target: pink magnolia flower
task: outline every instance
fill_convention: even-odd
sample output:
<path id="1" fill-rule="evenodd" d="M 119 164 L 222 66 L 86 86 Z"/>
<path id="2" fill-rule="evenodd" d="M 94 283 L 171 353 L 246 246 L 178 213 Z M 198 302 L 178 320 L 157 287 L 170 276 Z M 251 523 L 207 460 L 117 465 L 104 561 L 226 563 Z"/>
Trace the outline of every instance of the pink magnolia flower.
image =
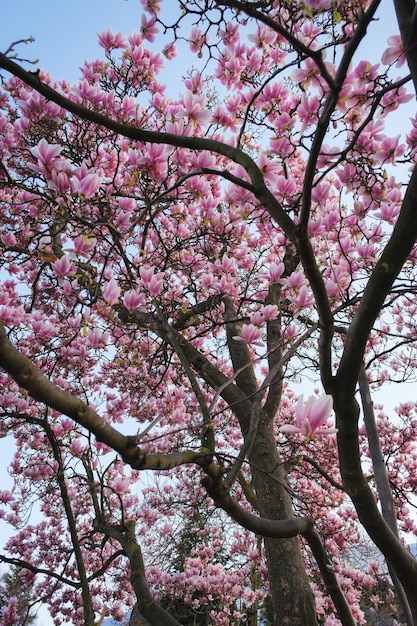
<path id="1" fill-rule="evenodd" d="M 292 289 L 298 291 L 305 283 L 305 278 L 302 270 L 297 270 L 291 274 L 291 275 L 284 279 L 282 279 L 282 283 Z"/>
<path id="2" fill-rule="evenodd" d="M 103 291 L 103 297 L 110 305 L 117 303 L 121 292 L 121 290 L 117 283 L 115 279 L 110 279 Z"/>
<path id="3" fill-rule="evenodd" d="M 79 235 L 73 240 L 75 254 L 85 257 L 89 257 L 89 252 L 93 249 L 96 243 L 96 239 L 85 235 Z"/>
<path id="4" fill-rule="evenodd" d="M 54 273 L 58 278 L 62 278 L 66 276 L 73 276 L 76 272 L 76 266 L 72 263 L 67 255 L 63 255 L 63 256 L 55 261 L 53 265 L 53 269 Z"/>
<path id="5" fill-rule="evenodd" d="M 86 341 L 87 345 L 95 349 L 104 347 L 106 344 L 109 337 L 108 333 L 101 331 L 99 328 L 87 329 Z"/>
<path id="6" fill-rule="evenodd" d="M 85 446 L 81 440 L 81 439 L 77 437 L 71 441 L 70 448 L 71 453 L 75 456 L 80 457 L 81 457 L 83 453 L 85 450 Z"/>
<path id="7" fill-rule="evenodd" d="M 315 125 L 317 121 L 321 102 L 320 98 L 318 96 L 314 96 L 307 98 L 304 94 L 297 109 L 298 116 L 302 122 L 301 129 L 302 134 L 310 125 Z"/>
<path id="8" fill-rule="evenodd" d="M 312 59 L 308 58 L 301 68 L 299 68 L 293 71 L 291 77 L 294 82 L 299 83 L 303 83 L 305 86 L 311 82 L 317 84 L 317 78 L 316 78 L 319 73 L 318 67 L 317 66 Z"/>
<path id="9" fill-rule="evenodd" d="M 395 110 L 402 104 L 408 102 L 414 98 L 413 94 L 409 93 L 408 94 L 405 86 L 401 86 L 395 90 L 387 92 L 383 97 L 381 101 L 381 104 L 384 108 L 380 115 L 384 116 L 390 111 Z"/>
<path id="10" fill-rule="evenodd" d="M 194 94 L 198 94 L 202 92 L 204 88 L 204 84 L 201 73 L 198 71 L 194 71 L 190 77 L 183 82 L 187 90 L 191 91 Z"/>
<path id="11" fill-rule="evenodd" d="M 293 340 L 297 335 L 297 330 L 296 326 L 291 324 L 286 329 L 284 335 L 286 340 L 289 341 Z"/>
<path id="12" fill-rule="evenodd" d="M 229 22 L 225 24 L 225 30 L 218 29 L 218 33 L 221 38 L 224 45 L 226 46 L 230 44 L 236 44 L 239 40 L 239 27 L 237 23 L 235 24 Z"/>
<path id="13" fill-rule="evenodd" d="M 256 311 L 250 315 L 250 323 L 257 327 L 258 327 L 262 326 L 265 320 L 263 313 L 260 311 Z"/>
<path id="14" fill-rule="evenodd" d="M 13 596 L 7 601 L 0 614 L 2 619 L 1 623 L 5 626 L 15 626 L 15 624 L 19 623 L 19 618 L 17 610 L 18 606 L 18 602 L 17 598 Z"/>
<path id="15" fill-rule="evenodd" d="M 162 273 L 158 273 L 153 276 L 152 277 L 147 286 L 151 297 L 156 297 L 160 295 L 162 291 L 163 283 L 163 275 Z"/>
<path id="16" fill-rule="evenodd" d="M 279 312 L 278 306 L 274 305 L 266 305 L 262 307 L 262 314 L 265 320 L 269 321 L 274 320 L 278 318 Z"/>
<path id="17" fill-rule="evenodd" d="M 78 193 L 87 199 L 92 198 L 96 193 L 100 187 L 103 178 L 93 170 L 87 170 L 86 166 L 81 166 L 77 172 L 76 170 L 76 176 L 71 177 L 71 188 L 74 193 Z"/>
<path id="18" fill-rule="evenodd" d="M 277 263 L 274 262 L 270 264 L 268 280 L 271 283 L 276 283 L 280 282 L 281 277 L 285 271 L 285 267 L 283 263 L 281 262 L 277 264 Z"/>
<path id="19" fill-rule="evenodd" d="M 314 11 L 325 11 L 330 9 L 332 5 L 332 4 L 331 0 L 307 0 L 307 2 L 305 3 L 308 8 Z"/>
<path id="20" fill-rule="evenodd" d="M 279 430 L 286 433 L 302 433 L 307 441 L 315 434 L 323 435 L 334 434 L 338 430 L 334 428 L 322 428 L 322 425 L 326 423 L 333 409 L 333 399 L 329 394 L 317 399 L 311 395 L 305 403 L 304 398 L 302 394 L 297 403 L 295 412 L 296 416 L 296 426 L 288 424 L 281 426 Z"/>
<path id="21" fill-rule="evenodd" d="M 142 15 L 141 20 L 141 24 L 140 31 L 144 38 L 145 39 L 151 42 L 155 41 L 155 36 L 159 31 L 155 25 L 156 19 L 153 17 L 148 20 L 145 15 Z"/>
<path id="22" fill-rule="evenodd" d="M 1 235 L 1 240 L 5 246 L 9 247 L 16 246 L 17 244 L 17 240 L 14 234 L 10 231 L 7 232 Z"/>
<path id="23" fill-rule="evenodd" d="M 141 0 L 141 3 L 145 10 L 155 15 L 158 15 L 160 11 L 160 5 L 159 0 Z"/>
<path id="24" fill-rule="evenodd" d="M 59 192 L 66 192 L 70 187 L 70 180 L 68 176 L 67 172 L 60 170 L 53 169 L 51 173 L 51 179 L 49 182 L 49 186 L 53 189 Z"/>
<path id="25" fill-rule="evenodd" d="M 177 56 L 178 52 L 177 48 L 173 42 L 169 42 L 164 48 L 162 52 L 165 57 L 169 60 L 173 59 Z"/>
<path id="26" fill-rule="evenodd" d="M 124 48 L 125 46 L 123 34 L 120 32 L 114 33 L 111 28 L 103 32 L 98 35 L 98 42 L 101 47 L 108 51 L 114 48 Z"/>
<path id="27" fill-rule="evenodd" d="M 241 331 L 241 336 L 233 336 L 234 340 L 251 344 L 259 346 L 263 346 L 263 343 L 258 340 L 262 337 L 263 329 L 258 327 L 253 324 L 243 324 Z"/>
<path id="28" fill-rule="evenodd" d="M 128 493 L 130 486 L 130 482 L 128 478 L 126 477 L 121 476 L 116 478 L 115 478 L 112 484 L 113 491 L 118 494 L 121 495 Z"/>
<path id="29" fill-rule="evenodd" d="M 183 114 L 179 113 L 179 117 L 186 116 L 195 124 L 201 124 L 203 125 L 209 122 L 211 118 L 211 113 L 206 107 L 206 99 L 204 95 L 197 95 L 187 90 L 184 95 L 182 102 L 184 110 Z"/>
<path id="30" fill-rule="evenodd" d="M 37 145 L 37 146 L 31 149 L 32 154 L 44 165 L 48 164 L 59 156 L 62 150 L 61 146 L 54 144 L 49 144 L 43 137 Z"/>
<path id="31" fill-rule="evenodd" d="M 145 306 L 146 302 L 146 299 L 144 294 L 138 290 L 131 290 L 126 292 L 125 293 L 123 299 L 125 307 L 129 311 L 137 310 L 144 311 L 146 310 Z"/>
<path id="32" fill-rule="evenodd" d="M 14 500 L 14 498 L 13 494 L 9 491 L 1 491 L 0 489 L 0 501 L 2 504 L 6 504 Z"/>
<path id="33" fill-rule="evenodd" d="M 148 290 L 151 297 L 155 297 L 159 296 L 162 290 L 163 284 L 164 273 L 162 272 L 155 273 L 154 268 L 152 267 L 142 266 L 139 271 L 142 280 L 144 285 Z"/>
<path id="34" fill-rule="evenodd" d="M 201 30 L 194 26 L 191 30 L 190 35 L 189 44 L 191 52 L 196 53 L 200 56 L 202 54 L 201 50 L 203 46 L 207 41 L 206 37 L 201 31 Z"/>
<path id="35" fill-rule="evenodd" d="M 309 291 L 306 285 L 302 285 L 296 295 L 292 296 L 292 302 L 299 310 L 311 307 L 314 303 L 314 297 Z"/>
<path id="36" fill-rule="evenodd" d="M 254 43 L 257 47 L 262 48 L 266 46 L 271 45 L 276 41 L 277 35 L 272 29 L 264 25 L 259 25 L 256 34 L 249 34 L 248 39 Z"/>
<path id="37" fill-rule="evenodd" d="M 382 63 L 386 65 L 389 65 L 396 61 L 396 68 L 401 66 L 406 62 L 406 58 L 403 52 L 402 40 L 400 35 L 395 35 L 390 37 L 389 37 L 387 41 L 389 46 L 384 52 L 381 59 Z"/>
<path id="38" fill-rule="evenodd" d="M 144 165 L 149 171 L 152 176 L 162 180 L 166 178 L 168 169 L 168 151 L 164 145 L 150 144 L 147 148 L 146 152 L 137 159 L 137 165 Z"/>
<path id="39" fill-rule="evenodd" d="M 405 146 L 399 143 L 400 141 L 400 134 L 395 137 L 385 137 L 382 142 L 376 153 L 376 157 L 379 162 L 382 163 L 388 162 L 393 163 L 400 157 L 404 154 L 405 150 Z"/>

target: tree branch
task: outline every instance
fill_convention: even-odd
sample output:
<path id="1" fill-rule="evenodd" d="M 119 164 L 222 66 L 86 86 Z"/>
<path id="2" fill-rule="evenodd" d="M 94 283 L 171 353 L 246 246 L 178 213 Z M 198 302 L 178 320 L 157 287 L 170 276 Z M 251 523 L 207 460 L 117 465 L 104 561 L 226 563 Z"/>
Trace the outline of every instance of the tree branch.
<path id="1" fill-rule="evenodd" d="M 369 384 L 365 369 L 362 365 L 358 379 L 365 424 L 377 490 L 380 498 L 382 515 L 387 522 L 392 531 L 398 536 L 397 518 L 386 466 L 382 451 L 377 427 L 375 419 L 374 408 L 371 396 Z M 413 626 L 414 622 L 408 601 L 401 584 L 392 567 L 391 563 L 387 561 L 388 569 L 403 612 L 405 617 L 407 626 Z"/>
<path id="2" fill-rule="evenodd" d="M 253 192 L 256 197 L 286 233 L 289 238 L 293 238 L 295 230 L 295 225 L 265 184 L 262 172 L 250 156 L 240 150 L 220 141 L 203 137 L 144 130 L 127 123 L 118 122 L 104 115 L 71 100 L 40 80 L 37 76 L 27 71 L 4 54 L 0 52 L 0 67 L 19 78 L 27 85 L 49 100 L 76 116 L 108 129 L 117 134 L 133 140 L 147 143 L 164 144 L 200 151 L 208 151 L 225 157 L 242 166 L 248 174 L 253 186 Z"/>
<path id="3" fill-rule="evenodd" d="M 335 605 L 339 618 L 344 626 L 356 626 L 356 621 L 353 617 L 348 603 L 340 587 L 332 565 L 311 519 L 307 518 L 297 518 L 273 520 L 257 516 L 242 507 L 230 496 L 229 489 L 223 481 L 213 480 L 209 477 L 204 477 L 203 483 L 216 505 L 228 513 L 232 519 L 248 530 L 264 537 L 287 538 L 301 535 L 305 537 L 312 551 L 318 565 L 327 589 Z"/>
<path id="4" fill-rule="evenodd" d="M 196 451 L 190 450 L 169 454 L 144 454 L 138 447 L 137 437 L 123 435 L 100 417 L 90 406 L 70 393 L 59 388 L 52 382 L 25 356 L 14 347 L 6 336 L 3 324 L 0 320 L 0 365 L 17 383 L 21 387 L 27 390 L 30 396 L 59 412 L 66 415 L 95 435 L 97 439 L 118 452 L 125 462 L 135 469 L 170 469 L 179 465 L 190 463 L 196 463 L 215 476 L 220 470 L 210 458 L 206 451 Z"/>
<path id="5" fill-rule="evenodd" d="M 130 580 L 136 596 L 139 611 L 152 626 L 181 626 L 181 624 L 166 611 L 153 599 L 146 579 L 144 562 L 141 549 L 136 539 L 135 530 L 135 525 L 133 521 L 124 525 L 119 527 L 106 523 L 102 520 L 95 519 L 95 529 L 117 540 L 120 544 L 129 560 L 130 566 Z"/>
<path id="6" fill-rule="evenodd" d="M 394 4 L 402 40 L 404 53 L 407 59 L 407 62 L 410 69 L 416 93 L 417 93 L 417 39 L 416 35 L 417 31 L 417 6 L 415 1 L 411 0 L 394 0 Z"/>

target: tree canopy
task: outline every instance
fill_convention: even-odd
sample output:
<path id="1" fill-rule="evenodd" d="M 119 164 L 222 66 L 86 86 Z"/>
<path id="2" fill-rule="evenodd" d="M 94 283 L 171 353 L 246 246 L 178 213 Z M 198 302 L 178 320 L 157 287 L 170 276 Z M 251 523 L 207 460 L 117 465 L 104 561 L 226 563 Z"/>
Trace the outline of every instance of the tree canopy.
<path id="1" fill-rule="evenodd" d="M 15 530 L 0 555 L 0 561 L 16 566 L 33 588 L 33 597 L 47 604 L 56 624 L 99 625 L 108 613 L 119 619 L 135 604 L 130 623 L 305 626 L 366 623 L 366 615 L 390 612 L 400 623 L 417 624 L 417 561 L 404 545 L 404 533 L 415 534 L 414 500 L 417 459 L 416 402 L 400 396 L 395 415 L 372 402 L 374 391 L 416 378 L 417 113 L 410 106 L 417 94 L 416 3 L 395 0 L 396 24 L 387 43 L 381 42 L 380 61 L 369 60 L 369 32 L 385 15 L 381 1 L 333 1 L 142 0 L 141 27 L 128 35 L 109 30 L 99 35 L 102 57 L 85 61 L 76 84 L 60 81 L 28 63 L 24 42 L 13 42 L 0 56 L 0 284 L 0 436 L 15 439 L 16 451 L 9 469 L 14 488 L 0 491 L 0 516 Z M 355 568 L 354 549 L 369 540 L 382 556 Z M 175 93 L 158 81 L 162 66 L 175 67 Z M 13 599 L 1 610 L 4 626 L 17 625 Z"/>

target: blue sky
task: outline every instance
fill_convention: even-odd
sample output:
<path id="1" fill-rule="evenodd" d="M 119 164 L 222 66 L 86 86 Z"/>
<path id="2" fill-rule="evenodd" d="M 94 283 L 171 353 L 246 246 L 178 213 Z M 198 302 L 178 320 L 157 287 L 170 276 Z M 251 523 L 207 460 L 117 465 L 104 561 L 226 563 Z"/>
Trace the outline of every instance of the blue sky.
<path id="1" fill-rule="evenodd" d="M 97 33 L 112 27 L 113 31 L 122 31 L 127 34 L 139 27 L 140 23 L 141 6 L 138 0 L 74 0 L 65 3 L 55 0 L 3 0 L 1 10 L 0 48 L 3 52 L 12 42 L 34 36 L 36 41 L 30 45 L 18 47 L 24 57 L 33 60 L 39 59 L 39 66 L 48 71 L 55 79 L 75 80 L 79 74 L 78 68 L 83 64 L 84 59 L 98 56 L 100 49 L 97 43 Z"/>
<path id="2" fill-rule="evenodd" d="M 1 0 L 0 50 L 5 51 L 12 42 L 33 36 L 36 42 L 18 48 L 24 58 L 39 60 L 39 67 L 45 69 L 57 80 L 65 78 L 71 82 L 77 79 L 79 75 L 78 69 L 86 58 L 91 59 L 103 54 L 97 43 L 97 33 L 112 27 L 113 31 L 121 31 L 127 34 L 139 28 L 142 9 L 139 0 L 72 0 L 66 3 L 55 0 Z M 384 0 L 377 14 L 378 20 L 369 27 L 365 45 L 361 57 L 370 56 L 373 61 L 379 60 L 381 52 L 384 48 L 388 36 L 398 31 L 393 10 L 393 2 Z M 176 6 L 176 0 L 165 0 L 162 6 L 165 13 Z"/>

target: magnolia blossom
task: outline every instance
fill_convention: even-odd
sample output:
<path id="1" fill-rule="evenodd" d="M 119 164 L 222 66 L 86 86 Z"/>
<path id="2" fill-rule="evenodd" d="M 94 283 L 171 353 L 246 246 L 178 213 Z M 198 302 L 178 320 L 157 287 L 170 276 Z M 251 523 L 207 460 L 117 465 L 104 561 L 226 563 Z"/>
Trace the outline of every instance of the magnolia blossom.
<path id="1" fill-rule="evenodd" d="M 32 154 L 44 165 L 48 165 L 49 164 L 60 155 L 62 151 L 62 147 L 56 144 L 50 144 L 43 138 L 38 142 L 37 146 L 31 149 Z"/>
<path id="2" fill-rule="evenodd" d="M 155 25 L 156 19 L 153 17 L 148 20 L 145 15 L 142 15 L 141 20 L 140 32 L 145 39 L 151 42 L 155 41 L 155 36 L 159 31 Z"/>
<path id="3" fill-rule="evenodd" d="M 130 483 L 129 478 L 122 476 L 115 478 L 112 483 L 112 488 L 114 492 L 120 495 L 122 495 L 128 493 L 130 487 Z"/>
<path id="4" fill-rule="evenodd" d="M 269 282 L 272 283 L 276 283 L 280 282 L 280 280 L 285 270 L 285 266 L 282 262 L 276 263 L 274 262 L 270 264 L 269 273 L 267 276 Z"/>
<path id="5" fill-rule="evenodd" d="M 124 305 L 128 311 L 138 310 L 142 311 L 146 310 L 145 306 L 146 302 L 146 298 L 144 294 L 138 290 L 132 290 L 125 292 L 123 297 Z"/>
<path id="6" fill-rule="evenodd" d="M 88 200 L 96 194 L 100 187 L 103 178 L 93 170 L 87 170 L 84 166 L 77 171 L 75 176 L 71 177 L 70 183 L 72 192 L 74 193 L 78 193 Z"/>
<path id="7" fill-rule="evenodd" d="M 323 11 L 328 10 L 331 8 L 332 4 L 331 0 L 307 0 L 305 4 L 310 9 L 314 11 Z"/>
<path id="8" fill-rule="evenodd" d="M 337 433 L 337 429 L 333 428 L 322 428 L 322 425 L 326 423 L 329 418 L 333 408 L 333 399 L 329 394 L 317 399 L 311 395 L 305 403 L 304 398 L 302 394 L 297 403 L 295 412 L 296 418 L 296 425 L 287 424 L 280 427 L 279 430 L 286 433 L 302 433 L 307 441 L 315 434 L 324 435 Z"/>
<path id="9" fill-rule="evenodd" d="M 95 349 L 104 347 L 106 344 L 109 337 L 108 333 L 102 331 L 98 328 L 91 329 L 89 328 L 86 332 L 86 341 L 87 345 Z"/>
<path id="10" fill-rule="evenodd" d="M 71 453 L 75 456 L 80 457 L 81 457 L 85 450 L 85 446 L 81 439 L 77 437 L 71 441 L 70 448 Z"/>
<path id="11" fill-rule="evenodd" d="M 384 52 L 382 56 L 382 63 L 388 65 L 394 63 L 396 60 L 396 67 L 399 67 L 405 63 L 406 59 L 403 51 L 402 40 L 400 35 L 395 35 L 389 37 L 387 41 L 389 46 Z"/>
<path id="12" fill-rule="evenodd" d="M 121 290 L 117 283 L 115 279 L 110 279 L 103 291 L 103 297 L 108 303 L 112 305 L 116 303 L 121 293 Z"/>
<path id="13" fill-rule="evenodd" d="M 253 324 L 243 324 L 241 331 L 241 336 L 233 336 L 233 339 L 237 341 L 255 345 L 259 346 L 263 346 L 263 344 L 260 340 L 262 336 L 262 329 L 257 327 Z"/>
<path id="14" fill-rule="evenodd" d="M 183 112 L 178 113 L 179 117 L 187 116 L 195 125 L 200 124 L 204 125 L 210 121 L 211 117 L 211 113 L 206 107 L 206 99 L 204 95 L 196 95 L 190 91 L 186 91 L 183 97 L 182 103 L 183 105 Z"/>
<path id="15" fill-rule="evenodd" d="M 92 237 L 89 237 L 85 235 L 80 235 L 75 237 L 73 241 L 75 254 L 81 256 L 88 258 L 90 252 L 94 247 L 96 243 L 96 239 Z"/>
<path id="16" fill-rule="evenodd" d="M 201 30 L 194 26 L 191 30 L 190 35 L 189 44 L 191 52 L 197 53 L 200 57 L 202 47 L 206 41 L 206 37 L 201 31 Z"/>
<path id="17" fill-rule="evenodd" d="M 72 263 L 67 255 L 63 255 L 63 256 L 55 261 L 53 265 L 53 269 L 54 273 L 58 278 L 62 278 L 66 276 L 73 276 L 76 272 L 76 266 Z"/>
<path id="18" fill-rule="evenodd" d="M 2 619 L 1 623 L 5 626 L 13 626 L 18 623 L 19 623 L 20 619 L 18 615 L 18 601 L 17 597 L 13 596 L 8 601 L 6 600 L 7 604 L 3 608 L 1 614 L 0 614 Z"/>
<path id="19" fill-rule="evenodd" d="M 98 42 L 101 47 L 103 47 L 107 52 L 114 48 L 124 48 L 125 44 L 123 34 L 120 32 L 114 33 L 111 28 L 106 31 L 99 33 L 98 38 Z"/>
<path id="20" fill-rule="evenodd" d="M 142 266 L 139 270 L 140 276 L 144 285 L 148 290 L 151 297 L 155 297 L 159 296 L 162 291 L 164 274 L 163 272 L 159 272 L 155 273 L 154 267 Z"/>

